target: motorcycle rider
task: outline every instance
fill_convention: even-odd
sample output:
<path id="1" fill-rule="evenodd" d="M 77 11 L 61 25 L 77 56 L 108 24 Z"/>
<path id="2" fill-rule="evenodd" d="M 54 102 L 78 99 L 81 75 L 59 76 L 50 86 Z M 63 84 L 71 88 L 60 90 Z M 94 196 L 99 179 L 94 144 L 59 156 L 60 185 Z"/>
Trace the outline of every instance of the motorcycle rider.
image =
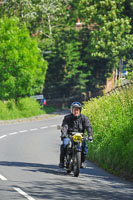
<path id="1" fill-rule="evenodd" d="M 71 105 L 71 114 L 66 115 L 63 120 L 62 124 L 61 133 L 61 137 L 62 143 L 60 149 L 60 160 L 59 167 L 62 168 L 64 167 L 64 158 L 66 154 L 66 148 L 70 141 L 70 138 L 67 136 L 71 135 L 72 132 L 77 132 L 84 133 L 85 129 L 86 130 L 88 135 L 88 139 L 91 143 L 93 140 L 92 126 L 91 125 L 88 117 L 82 114 L 81 113 L 82 106 L 80 102 L 73 102 Z M 82 145 L 81 164 L 82 162 L 81 167 L 84 168 L 84 164 L 83 164 L 85 160 L 86 154 L 87 156 L 88 148 L 85 139 L 83 139 L 82 144 Z"/>

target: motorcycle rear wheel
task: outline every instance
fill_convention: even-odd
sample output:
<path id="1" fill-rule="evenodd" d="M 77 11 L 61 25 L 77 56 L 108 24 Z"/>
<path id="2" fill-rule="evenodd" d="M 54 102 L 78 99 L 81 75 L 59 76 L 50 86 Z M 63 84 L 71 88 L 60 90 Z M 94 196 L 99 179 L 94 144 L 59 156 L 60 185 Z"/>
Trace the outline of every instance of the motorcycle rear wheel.
<path id="1" fill-rule="evenodd" d="M 81 152 L 76 152 L 76 154 L 74 160 L 74 177 L 78 177 L 79 176 L 81 161 Z"/>

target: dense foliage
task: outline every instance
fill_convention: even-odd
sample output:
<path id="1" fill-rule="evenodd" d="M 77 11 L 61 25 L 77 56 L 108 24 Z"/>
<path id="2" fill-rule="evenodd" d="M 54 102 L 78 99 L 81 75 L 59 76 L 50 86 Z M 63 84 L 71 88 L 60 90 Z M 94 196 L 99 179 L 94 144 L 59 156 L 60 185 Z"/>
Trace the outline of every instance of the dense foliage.
<path id="1" fill-rule="evenodd" d="M 104 96 L 97 99 L 95 98 L 90 101 L 85 103 L 84 106 L 83 113 L 89 117 L 93 128 L 94 140 L 93 144 L 88 144 L 89 150 L 88 158 L 94 161 L 98 164 L 112 172 L 120 175 L 127 178 L 133 179 L 133 121 L 133 88 L 129 88 L 117 93 L 115 93 L 109 96 Z"/>
<path id="2" fill-rule="evenodd" d="M 51 113 L 55 111 L 56 110 L 52 107 L 46 106 L 48 107 L 42 107 L 42 105 L 34 99 L 33 98 L 29 98 L 25 97 L 27 98 L 19 98 L 17 102 L 13 99 L 11 99 L 5 102 L 1 101 L 0 102 L 0 120 L 11 120 L 18 119 L 19 122 L 19 119 L 24 118 L 36 116 L 39 116 L 43 114 Z"/>
<path id="3" fill-rule="evenodd" d="M 100 1 L 89 0 L 77 0 L 76 2 L 72 0 L 26 0 L 7 0 L 0 8 L 0 16 L 7 15 L 8 17 L 17 16 L 20 20 L 21 24 L 25 23 L 33 37 L 37 37 L 39 46 L 45 59 L 48 61 L 49 65 L 46 78 L 45 91 L 44 89 L 45 96 L 50 97 L 75 95 L 84 92 L 93 91 L 106 83 L 106 79 L 113 69 L 119 66 L 119 62 L 123 59 L 126 63 L 130 61 L 130 70 L 132 65 L 133 38 L 132 33 L 132 21 L 133 5 L 131 0 L 116 0 L 118 1 L 110 0 Z M 77 18 L 79 23 L 81 21 L 80 27 L 76 27 Z"/>
<path id="4" fill-rule="evenodd" d="M 0 99 L 4 99 L 4 100 L 12 98 L 16 99 L 20 97 L 33 94 L 41 91 L 44 83 L 46 73 L 47 65 L 46 61 L 44 61 L 42 57 L 39 48 L 38 50 L 37 42 L 30 37 L 29 32 L 26 27 L 27 26 L 23 25 L 19 26 L 19 19 L 17 18 L 9 18 L 5 17 L 0 19 L 0 45 L 1 43 L 0 50 Z"/>
<path id="5" fill-rule="evenodd" d="M 17 105 L 16 102 L 13 100 L 9 100 L 5 103 L 1 101 L 0 102 L 0 119 L 2 120 L 17 119 L 26 117 L 30 117 L 35 115 L 39 115 L 43 113 L 40 109 L 40 104 L 39 106 L 38 102 L 33 99 L 27 98 L 23 99 L 18 100 Z"/>
<path id="6" fill-rule="evenodd" d="M 95 24 L 94 31 L 91 32 L 92 37 L 91 38 L 91 44 L 92 48 L 90 50 L 93 56 L 96 56 L 106 58 L 110 60 L 111 64 L 118 64 L 117 59 L 119 62 L 119 58 L 125 55 L 130 52 L 131 52 L 132 49 L 133 37 L 130 33 L 132 28 L 131 23 L 131 18 L 124 14 L 125 6 L 125 5 L 128 1 L 130 7 L 133 6 L 133 5 L 130 0 L 119 0 L 115 1 L 111 0 L 99 1 L 90 0 L 90 1 L 81 0 L 80 3 L 80 12 L 83 13 L 84 18 L 88 24 L 90 20 L 92 22 Z"/>

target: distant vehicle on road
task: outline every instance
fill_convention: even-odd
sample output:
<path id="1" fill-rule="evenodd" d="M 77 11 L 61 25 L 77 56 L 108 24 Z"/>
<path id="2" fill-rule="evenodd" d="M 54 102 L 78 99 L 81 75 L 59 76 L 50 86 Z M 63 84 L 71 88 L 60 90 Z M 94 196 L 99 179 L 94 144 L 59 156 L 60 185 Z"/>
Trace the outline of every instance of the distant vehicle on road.
<path id="1" fill-rule="evenodd" d="M 46 98 L 43 98 L 41 101 L 42 105 L 45 106 L 46 106 Z"/>
<path id="2" fill-rule="evenodd" d="M 46 106 L 46 97 L 45 99 L 43 94 L 39 94 L 41 95 L 35 95 L 30 97 L 36 99 L 41 105 Z"/>

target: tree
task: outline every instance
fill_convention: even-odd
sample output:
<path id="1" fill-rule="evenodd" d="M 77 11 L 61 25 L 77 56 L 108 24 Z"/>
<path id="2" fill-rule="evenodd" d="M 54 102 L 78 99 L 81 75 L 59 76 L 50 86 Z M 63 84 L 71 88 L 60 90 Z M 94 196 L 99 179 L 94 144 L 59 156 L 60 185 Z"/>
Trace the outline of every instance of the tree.
<path id="1" fill-rule="evenodd" d="M 0 52 L 0 99 L 8 99 L 12 98 L 16 99 L 19 97 L 29 95 L 33 95 L 34 93 L 41 92 L 43 87 L 44 82 L 47 68 L 47 62 L 42 58 L 41 53 L 37 45 L 37 44 L 36 40 L 31 39 L 29 32 L 26 27 L 27 26 L 23 25 L 19 26 L 19 19 L 17 18 L 9 18 L 5 17 L 0 19 L 0 41 L 1 45 Z"/>
<path id="2" fill-rule="evenodd" d="M 129 0 L 116 0 L 118 1 L 110 0 L 104 0 L 106 1 L 101 0 L 97 1 L 91 0 L 89 1 L 85 0 L 81 0 L 79 3 L 80 16 L 81 14 L 85 21 L 88 26 L 90 23 L 95 25 L 93 31 L 91 31 L 91 45 L 88 45 L 88 52 L 90 52 L 92 57 L 96 57 L 108 59 L 108 67 L 112 68 L 117 67 L 119 62 L 122 57 L 126 59 L 130 54 L 133 49 L 133 36 L 131 33 L 132 29 L 131 22 L 131 17 L 130 19 L 131 13 L 127 15 L 127 11 L 125 5 L 128 5 L 130 8 L 129 12 L 133 10 L 133 5 L 131 1 Z"/>
<path id="3" fill-rule="evenodd" d="M 85 74 L 84 69 L 86 66 L 86 62 L 85 64 L 81 58 L 81 43 L 74 40 L 73 41 L 69 41 L 69 43 L 66 43 L 65 47 L 66 47 L 64 52 L 65 58 L 64 80 L 63 80 L 66 85 L 66 89 L 68 97 L 70 95 L 79 94 L 85 91 L 86 87 L 86 82 L 88 82 L 88 73 L 86 73 Z"/>
<path id="4" fill-rule="evenodd" d="M 86 92 L 94 90 L 105 84 L 107 76 L 111 73 L 114 68 L 118 67 L 120 59 L 127 61 L 132 65 L 132 44 L 133 40 L 132 31 L 132 2 L 131 0 L 103 0 L 96 1 L 92 0 L 77 0 L 76 2 L 72 0 L 22 0 L 13 1 L 15 0 L 7 0 L 7 3 L 0 7 L 0 15 L 6 14 L 8 16 L 19 16 L 21 24 L 25 23 L 30 32 L 30 35 L 36 37 L 44 58 L 48 61 L 48 68 L 45 87 L 45 95 L 48 94 L 47 97 L 62 96 L 62 94 L 66 96 L 73 95 L 78 91 L 82 92 Z M 75 26 L 76 24 L 77 18 L 79 18 L 82 24 L 82 28 L 77 30 Z"/>
<path id="5" fill-rule="evenodd" d="M 72 29 L 68 30 L 63 30 L 59 32 L 55 39 L 55 43 L 49 48 L 48 55 L 46 50 L 45 58 L 48 60 L 49 65 L 46 77 L 46 81 L 47 83 L 44 91 L 45 95 L 49 98 L 65 96 L 65 97 L 78 95 L 86 91 L 86 84 L 89 80 L 90 73 L 90 69 L 88 67 L 86 62 L 84 62 L 82 54 L 83 47 L 82 46 L 82 39 L 80 42 L 80 37 L 79 32 L 76 31 L 76 29 Z"/>
<path id="6" fill-rule="evenodd" d="M 70 0 L 43 0 L 16 0 L 18 1 L 12 0 L 7 0 L 6 3 L 1 6 L 0 7 L 0 16 L 7 15 L 8 17 L 17 16 L 20 20 L 21 23 L 25 22 L 31 33 L 35 34 L 38 33 L 44 37 L 49 38 L 51 39 L 56 28 L 59 28 L 60 26 L 64 26 L 64 21 L 66 18 L 68 14 L 67 6 L 69 5 Z"/>

